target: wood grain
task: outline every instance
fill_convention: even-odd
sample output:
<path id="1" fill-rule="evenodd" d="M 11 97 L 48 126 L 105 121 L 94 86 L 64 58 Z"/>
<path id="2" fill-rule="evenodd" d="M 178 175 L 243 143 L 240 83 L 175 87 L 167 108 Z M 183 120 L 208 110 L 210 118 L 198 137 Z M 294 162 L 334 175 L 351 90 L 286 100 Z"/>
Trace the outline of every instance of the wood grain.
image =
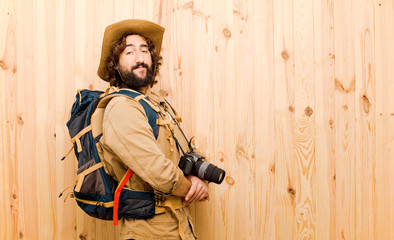
<path id="1" fill-rule="evenodd" d="M 295 159 L 294 130 L 295 126 L 294 89 L 295 74 L 294 69 L 294 56 L 293 1 L 282 0 L 284 1 L 274 1 L 274 77 L 275 81 L 274 94 L 274 118 L 275 164 L 275 231 L 276 239 L 296 239 L 297 235 L 297 223 L 295 218 L 296 214 L 295 210 L 296 204 L 295 199 L 299 189 L 298 175 L 299 173 L 297 163 Z"/>
<path id="2" fill-rule="evenodd" d="M 1 27 L 1 35 L 0 48 L 1 64 L 0 75 L 1 97 L 0 111 L 1 121 L 1 135 L 0 176 L 0 202 L 2 211 L 0 211 L 0 235 L 2 239 L 10 239 L 18 237 L 19 224 L 18 219 L 20 212 L 19 202 L 18 155 L 16 148 L 18 139 L 17 134 L 18 123 L 17 114 L 17 79 L 16 73 L 17 67 L 17 45 L 16 38 L 17 34 L 16 23 L 16 5 L 11 1 L 3 1 L 1 11 L 2 22 Z"/>
<path id="3" fill-rule="evenodd" d="M 375 59 L 374 59 L 376 70 L 376 169 L 376 196 L 375 207 L 376 211 L 375 220 L 375 239 L 394 239 L 394 206 L 394 191 L 392 184 L 394 181 L 394 177 L 392 173 L 394 169 L 394 109 L 394 96 L 392 93 L 394 90 L 394 83 L 393 79 L 394 69 L 394 56 L 387 51 L 392 48 L 391 42 L 394 37 L 394 27 L 392 23 L 394 22 L 394 3 L 391 1 L 374 1 L 375 13 Z"/>
<path id="4" fill-rule="evenodd" d="M 336 161 L 335 165 L 336 171 L 336 239 L 355 239 L 356 217 L 356 206 L 355 197 L 356 193 L 355 182 L 356 138 L 356 133 L 355 90 L 356 86 L 355 63 L 355 44 L 354 21 L 355 1 L 334 1 L 334 16 L 335 56 L 335 85 L 336 139 Z"/>
<path id="5" fill-rule="evenodd" d="M 315 153 L 316 175 L 315 195 L 316 199 L 316 220 L 315 239 L 336 239 L 335 233 L 336 223 L 335 219 L 336 209 L 336 200 L 335 196 L 336 192 L 335 177 L 335 104 L 335 90 L 334 86 L 335 78 L 335 60 L 334 37 L 334 1 L 314 1 L 314 56 L 315 92 L 314 96 L 315 110 L 313 114 L 315 115 Z"/>
<path id="6" fill-rule="evenodd" d="M 226 170 L 228 176 L 221 185 L 210 184 L 210 201 L 191 206 L 195 229 L 200 238 L 206 240 L 237 239 L 366 239 L 383 240 L 394 239 L 394 191 L 392 187 L 394 167 L 394 88 L 393 73 L 394 6 L 392 1 L 363 0 L 359 1 L 243 0 L 183 0 L 171 1 L 157 0 L 85 1 L 49 0 L 20 1 L 0 0 L 0 209 L 0 239 L 118 239 L 119 231 L 112 223 L 90 218 L 77 207 L 73 199 L 56 198 L 60 192 L 75 181 L 75 156 L 59 161 L 71 146 L 65 124 L 77 89 L 87 88 L 104 90 L 108 85 L 96 75 L 105 26 L 117 21 L 130 18 L 148 19 L 166 27 L 162 49 L 163 63 L 155 91 L 169 100 L 182 116 L 184 129 L 188 137 L 195 136 L 195 144 L 210 162 Z"/>
<path id="7" fill-rule="evenodd" d="M 255 149 L 254 168 L 253 172 L 254 182 L 254 214 L 252 235 L 252 239 L 275 239 L 275 172 L 274 143 L 273 138 L 275 131 L 273 127 L 274 123 L 274 105 L 273 105 L 275 81 L 274 76 L 274 64 L 272 60 L 274 55 L 273 10 L 273 1 L 254 1 L 250 14 L 253 22 L 253 33 L 251 37 L 253 42 L 254 76 L 254 127 Z"/>
<path id="8" fill-rule="evenodd" d="M 294 1 L 294 59 L 295 83 L 294 90 L 295 126 L 294 131 L 295 159 L 298 171 L 298 185 L 295 190 L 295 210 L 297 226 L 297 239 L 315 239 L 316 209 L 316 182 L 315 177 L 316 173 L 315 156 L 315 116 L 314 112 L 315 108 L 314 101 L 314 55 L 313 32 L 314 32 L 313 25 L 313 6 L 314 0 L 310 1 Z"/>
<path id="9" fill-rule="evenodd" d="M 356 126 L 356 163 L 355 167 L 356 181 L 356 239 L 376 239 L 376 235 L 375 231 L 376 225 L 374 218 L 376 211 L 376 148 L 375 144 L 376 140 L 376 77 L 375 52 L 375 20 L 374 15 L 375 9 L 375 5 L 373 1 L 358 1 L 359 6 L 355 12 L 355 35 L 358 36 L 358 41 L 355 41 L 355 47 L 356 85 L 355 96 L 357 123 Z"/>

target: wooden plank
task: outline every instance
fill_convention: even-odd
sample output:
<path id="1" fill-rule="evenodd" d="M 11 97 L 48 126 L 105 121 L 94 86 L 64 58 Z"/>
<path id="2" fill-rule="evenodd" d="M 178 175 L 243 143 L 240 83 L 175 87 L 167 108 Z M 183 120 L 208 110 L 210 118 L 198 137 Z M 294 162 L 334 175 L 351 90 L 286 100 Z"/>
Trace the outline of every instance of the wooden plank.
<path id="1" fill-rule="evenodd" d="M 253 21 L 253 32 L 250 34 L 253 39 L 253 43 L 254 85 L 254 120 L 255 128 L 254 132 L 255 144 L 254 185 L 254 219 L 252 219 L 253 229 L 253 234 L 251 239 L 262 239 L 271 240 L 276 239 L 275 234 L 275 169 L 274 146 L 275 142 L 272 138 L 275 132 L 273 127 L 274 125 L 274 89 L 275 85 L 274 72 L 274 63 L 272 60 L 274 57 L 274 39 L 273 24 L 274 20 L 273 1 L 253 1 L 253 5 L 251 13 Z"/>
<path id="2" fill-rule="evenodd" d="M 193 55 L 193 38 L 191 31 L 193 28 L 193 14 L 192 10 L 193 2 L 188 0 L 171 3 L 162 4 L 163 9 L 160 10 L 163 21 L 163 25 L 166 29 L 162 46 L 163 64 L 158 85 L 159 91 L 162 96 L 168 96 L 168 100 L 172 103 L 182 117 L 183 121 L 182 126 L 187 136 L 192 136 L 192 122 L 191 103 L 190 99 L 192 92 L 193 66 L 193 62 L 189 60 Z M 169 11 L 174 13 L 167 16 Z"/>
<path id="3" fill-rule="evenodd" d="M 355 139 L 356 135 L 355 120 L 356 117 L 355 112 L 355 60 L 354 56 L 355 52 L 354 43 L 355 45 L 354 28 L 354 17 L 355 1 L 334 1 L 334 16 L 335 56 L 335 109 L 336 115 L 335 119 L 336 127 L 336 161 L 335 165 L 336 169 L 336 225 L 336 239 L 355 239 L 355 221 L 356 217 L 355 208 L 355 162 L 356 158 L 355 149 Z"/>
<path id="4" fill-rule="evenodd" d="M 55 66 L 56 71 L 55 76 L 56 82 L 55 89 L 55 93 L 56 111 L 55 109 L 56 123 L 55 127 L 56 133 L 56 154 L 55 159 L 51 159 L 56 163 L 56 183 L 57 188 L 56 196 L 60 193 L 67 187 L 75 183 L 75 177 L 76 173 L 75 166 L 75 157 L 71 155 L 63 161 L 59 161 L 68 151 L 72 146 L 68 132 L 65 124 L 68 120 L 74 96 L 74 53 L 75 41 L 74 36 L 75 16 L 74 1 L 61 0 L 56 2 L 56 34 L 55 47 L 56 51 Z M 76 202 L 72 199 L 66 199 L 67 195 L 72 191 L 65 192 L 64 197 L 57 200 L 56 205 L 55 239 L 77 239 L 76 230 Z"/>
<path id="5" fill-rule="evenodd" d="M 224 144 L 221 134 L 224 130 L 223 104 L 223 92 L 224 84 L 227 80 L 225 76 L 227 69 L 227 64 L 226 59 L 222 57 L 222 54 L 227 54 L 228 40 L 223 34 L 225 27 L 222 25 L 227 25 L 227 20 L 224 16 L 232 14 L 232 1 L 224 3 L 220 6 L 220 11 L 218 11 L 218 2 L 212 1 L 212 10 L 208 12 L 200 3 L 194 11 L 195 17 L 201 25 L 197 25 L 200 32 L 204 33 L 206 39 L 210 41 L 210 46 L 204 46 L 211 52 L 204 55 L 208 57 L 209 65 L 205 66 L 211 73 L 205 72 L 207 78 L 202 81 L 208 81 L 204 84 L 209 84 L 207 90 L 214 96 L 209 96 L 211 108 L 215 113 L 210 112 L 210 126 L 212 133 L 211 137 L 212 151 L 210 160 L 216 165 L 226 170 L 228 176 L 230 170 L 225 167 L 228 160 L 223 153 Z M 203 211 L 207 212 L 210 217 L 198 215 L 199 220 L 196 224 L 197 233 L 201 239 L 225 239 L 228 233 L 224 232 L 230 227 L 226 224 L 227 214 L 224 200 L 224 196 L 228 191 L 228 185 L 225 181 L 220 185 L 210 184 L 210 201 L 204 205 Z M 194 71 L 203 71 L 204 67 L 202 59 L 200 61 L 200 70 L 194 68 Z M 222 229 L 222 231 L 210 231 L 206 229 L 209 224 L 211 228 Z M 203 48 L 202 44 L 196 43 L 196 47 Z M 198 41 L 198 34 L 195 34 L 195 41 Z M 196 82 L 203 80 L 195 78 Z M 207 30 L 212 35 L 208 36 Z M 206 224 L 202 223 L 205 218 Z M 195 50 L 195 55 L 199 52 Z M 200 86 L 200 91 L 202 90 L 202 86 Z"/>
<path id="6" fill-rule="evenodd" d="M 177 74 L 175 66 L 178 64 L 178 59 L 175 52 L 182 50 L 177 47 L 181 42 L 177 41 L 184 37 L 189 38 L 191 37 L 188 35 L 178 35 L 175 39 L 175 34 L 178 29 L 173 20 L 180 14 L 180 11 L 176 11 L 174 5 L 174 1 L 156 1 L 154 7 L 154 17 L 153 21 L 165 28 L 162 45 L 161 54 L 163 58 L 162 64 L 156 78 L 158 82 L 153 88 L 153 91 L 168 99 L 176 108 L 180 113 L 181 109 L 177 102 L 175 102 L 174 97 L 175 83 L 176 79 L 182 77 L 182 74 Z M 191 13 L 190 13 L 185 25 L 189 24 L 189 20 L 191 21 L 192 17 Z M 190 54 L 189 50 L 182 53 Z M 182 21 L 175 22 L 180 25 Z M 183 64 L 180 60 L 179 64 Z M 180 97 L 178 93 L 176 97 Z M 186 117 L 182 115 L 183 118 Z M 183 19 L 184 22 L 186 19 Z"/>
<path id="7" fill-rule="evenodd" d="M 334 89 L 335 75 L 334 34 L 334 16 L 333 1 L 314 1 L 314 34 L 315 92 L 314 96 L 315 102 L 315 110 L 313 114 L 315 114 L 315 153 L 316 175 L 316 189 L 315 193 L 316 205 L 316 222 L 315 239 L 336 239 L 335 232 L 335 211 L 336 207 L 335 190 L 335 108 L 334 100 L 335 88 Z"/>
<path id="8" fill-rule="evenodd" d="M 394 83 L 393 79 L 394 73 L 394 64 L 393 47 L 392 43 L 394 38 L 394 2 L 390 1 L 375 1 L 375 39 L 376 79 L 376 173 L 376 220 L 375 239 L 394 239 L 394 202 L 394 190 L 392 186 L 394 179 L 393 173 L 394 169 L 394 96 Z"/>
<path id="9" fill-rule="evenodd" d="M 294 96 L 295 94 L 294 103 L 295 112 L 294 132 L 295 158 L 298 171 L 298 183 L 295 190 L 295 217 L 297 224 L 297 239 L 315 239 L 316 209 L 316 186 L 315 143 L 315 116 L 313 113 L 315 109 L 314 102 L 314 50 L 313 37 L 314 31 L 313 26 L 313 21 L 314 17 L 313 12 L 313 0 L 309 1 L 294 1 L 294 66 L 295 75 Z"/>
<path id="10" fill-rule="evenodd" d="M 192 38 L 192 44 L 193 54 L 190 60 L 193 64 L 193 72 L 190 92 L 190 96 L 184 96 L 184 101 L 191 101 L 191 109 L 188 111 L 192 118 L 190 123 L 192 127 L 191 131 L 193 136 L 195 136 L 194 142 L 196 146 L 203 154 L 210 163 L 218 165 L 219 159 L 216 158 L 214 140 L 215 129 L 214 122 L 214 89 L 213 84 L 214 64 L 213 60 L 214 47 L 213 42 L 212 1 L 193 1 L 192 12 L 193 25 L 189 32 Z M 208 217 L 211 203 L 209 202 L 200 203 L 194 204 L 194 223 L 196 227 L 196 231 L 199 238 L 204 239 L 209 239 L 213 237 L 211 229 L 215 229 L 217 225 L 212 219 Z M 213 195 L 216 188 L 215 184 L 210 184 L 210 195 Z M 183 95 L 180 91 L 178 94 Z"/>
<path id="11" fill-rule="evenodd" d="M 104 32 L 101 25 L 96 27 L 95 22 L 95 13 L 90 6 L 95 6 L 94 1 L 90 0 L 88 1 L 78 1 L 75 5 L 75 46 L 75 85 L 76 89 L 82 89 L 86 88 L 93 89 L 106 89 L 107 84 L 97 77 L 97 71 L 101 49 L 102 37 Z M 94 11 L 97 8 L 93 8 Z M 94 40 L 93 37 L 97 37 Z M 94 55 L 95 59 L 92 59 Z"/>
<path id="12" fill-rule="evenodd" d="M 93 35 L 91 40 L 92 50 L 91 56 L 92 66 L 92 82 L 94 89 L 101 89 L 103 90 L 108 88 L 109 84 L 98 77 L 97 72 L 98 67 L 100 62 L 102 46 L 103 36 L 104 36 L 105 28 L 109 25 L 115 22 L 114 17 L 115 19 L 114 12 L 114 4 L 119 1 L 112 2 L 114 1 L 104 1 L 99 4 L 93 4 L 93 10 L 96 14 L 93 14 L 93 18 L 94 25 L 89 27 L 94 28 Z"/>
<path id="13" fill-rule="evenodd" d="M 376 147 L 374 143 L 376 142 L 376 83 L 375 44 L 375 27 L 374 14 L 375 10 L 373 1 L 358 1 L 355 10 L 355 55 L 356 85 L 355 98 L 357 122 L 356 129 L 356 163 L 355 167 L 356 179 L 356 239 L 375 239 L 375 208 L 376 190 L 375 179 L 377 173 L 375 169 L 376 163 Z"/>
<path id="14" fill-rule="evenodd" d="M 294 12 L 293 1 L 281 0 L 283 1 L 274 1 L 274 70 L 275 88 L 274 92 L 275 110 L 275 119 L 274 124 L 275 132 L 274 136 L 275 146 L 275 204 L 276 208 L 275 217 L 275 225 L 276 223 L 275 235 L 277 239 L 295 239 L 297 235 L 297 227 L 295 219 L 295 200 L 298 183 L 298 170 L 295 161 L 295 147 L 293 142 L 294 136 L 294 86 L 295 76 L 294 72 L 293 15 Z"/>
<path id="15" fill-rule="evenodd" d="M 0 15 L 2 22 L 0 29 L 0 88 L 1 92 L 0 97 L 0 117 L 1 121 L 0 126 L 0 175 L 0 205 L 2 210 L 0 213 L 0 239 L 10 239 L 17 238 L 19 207 L 19 191 L 18 168 L 18 153 L 14 150 L 18 140 L 17 135 L 18 122 L 17 119 L 17 106 L 16 85 L 17 79 L 16 72 L 17 68 L 16 19 L 16 7 L 13 1 L 0 1 Z"/>
<path id="16" fill-rule="evenodd" d="M 36 198 L 29 198 L 26 203 L 28 207 L 25 211 L 30 212 L 32 201 L 37 207 L 37 220 L 35 228 L 38 230 L 38 239 L 53 239 L 54 235 L 55 204 L 57 197 L 55 178 L 55 150 L 54 145 L 55 135 L 55 101 L 52 100 L 55 98 L 55 80 L 55 47 L 55 27 L 54 2 L 47 0 L 36 0 L 34 7 L 34 35 L 32 39 L 34 42 L 34 77 L 35 89 L 25 89 L 28 91 L 35 91 L 36 96 L 34 112 L 36 121 L 35 125 L 36 133 L 35 139 L 36 157 L 35 170 L 37 175 L 35 181 L 37 185 L 36 190 Z M 26 181 L 30 181 L 33 179 L 27 174 L 22 174 Z M 30 156 L 25 161 L 30 161 Z M 32 172 L 32 169 L 27 170 Z"/>
<path id="17" fill-rule="evenodd" d="M 232 104 L 226 108 L 227 119 L 233 118 L 233 132 L 228 134 L 225 141 L 228 146 L 230 153 L 234 154 L 231 166 L 232 172 L 229 176 L 233 178 L 235 182 L 233 186 L 235 203 L 229 206 L 232 211 L 235 226 L 234 235 L 247 239 L 252 239 L 254 226 L 253 222 L 255 211 L 254 205 L 255 165 L 255 122 L 254 124 L 255 94 L 254 64 L 253 53 L 254 49 L 253 42 L 253 18 L 251 17 L 252 7 L 252 1 L 240 0 L 234 0 L 233 6 L 233 19 L 232 36 L 234 43 L 234 52 L 233 65 L 228 66 L 234 68 L 234 77 L 232 85 L 235 87 L 226 93 L 227 96 L 233 98 L 233 102 L 225 101 Z M 227 125 L 227 129 L 231 129 L 231 125 Z"/>
<path id="18" fill-rule="evenodd" d="M 19 198 L 18 213 L 18 226 L 15 235 L 29 239 L 38 239 L 38 230 L 37 226 L 38 218 L 38 203 L 37 199 L 38 195 L 38 182 L 37 184 L 38 174 L 37 153 L 36 144 L 30 144 L 37 138 L 37 115 L 35 111 L 35 107 L 37 103 L 36 93 L 35 62 L 35 55 L 34 51 L 35 47 L 35 27 L 36 21 L 34 17 L 35 2 L 18 2 L 16 5 L 17 39 L 16 37 L 17 53 L 17 90 L 16 94 L 18 103 L 16 113 L 17 115 L 18 125 L 15 136 L 17 140 L 14 150 L 18 152 L 17 157 L 16 165 L 18 173 L 17 175 L 19 182 L 19 192 L 16 198 Z"/>
<path id="19" fill-rule="evenodd" d="M 140 19 L 145 19 L 151 21 L 154 19 L 154 7 L 155 3 L 154 0 L 150 0 L 140 1 L 136 0 L 138 1 L 134 1 L 133 12 L 133 18 Z"/>
<path id="20" fill-rule="evenodd" d="M 222 2 L 218 1 L 214 1 L 212 14 L 213 22 L 213 29 L 214 45 L 215 51 L 213 56 L 214 72 L 214 80 L 213 84 L 214 92 L 214 107 L 215 111 L 214 118 L 214 129 L 215 133 L 214 140 L 216 158 L 222 163 L 218 166 L 226 169 L 226 180 L 219 186 L 211 186 L 210 205 L 210 211 L 213 216 L 211 220 L 220 231 L 216 231 L 210 235 L 210 239 L 230 239 L 235 237 L 236 220 L 237 214 L 231 210 L 239 207 L 242 202 L 238 200 L 237 190 L 242 183 L 239 179 L 245 176 L 235 167 L 236 157 L 235 139 L 236 123 L 235 115 L 236 97 L 235 60 L 235 52 L 234 54 L 235 42 L 234 36 L 236 30 L 234 24 L 234 12 L 233 1 L 228 1 Z"/>
<path id="21" fill-rule="evenodd" d="M 134 2 L 136 1 L 125 0 L 121 0 L 119 1 L 111 1 L 114 6 L 113 8 L 113 12 L 109 14 L 113 16 L 114 23 L 115 22 L 120 21 L 126 19 L 134 18 Z M 141 2 L 143 1 L 138 1 Z"/>

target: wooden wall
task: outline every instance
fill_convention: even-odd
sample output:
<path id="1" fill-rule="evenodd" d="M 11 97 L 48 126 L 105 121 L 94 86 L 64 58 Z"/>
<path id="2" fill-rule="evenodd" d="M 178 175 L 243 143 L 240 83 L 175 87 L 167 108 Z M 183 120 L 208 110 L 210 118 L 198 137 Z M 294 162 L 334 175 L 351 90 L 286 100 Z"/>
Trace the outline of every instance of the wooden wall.
<path id="1" fill-rule="evenodd" d="M 93 220 L 79 211 L 71 198 L 65 202 L 57 197 L 63 189 L 74 182 L 75 160 L 71 157 L 62 162 L 61 158 L 71 146 L 65 125 L 76 88 L 106 89 L 107 85 L 96 76 L 104 28 L 109 24 L 127 18 L 143 18 L 159 23 L 166 28 L 162 52 L 164 63 L 156 91 L 167 96 L 183 116 L 186 134 L 196 136 L 196 143 L 212 163 L 226 169 L 228 176 L 222 185 L 210 185 L 210 201 L 192 207 L 198 234 L 202 240 L 246 239 L 368 239 L 385 240 L 394 239 L 394 4 L 391 0 L 187 0 L 168 1 L 160 0 L 98 0 L 0 0 L 0 201 L 0 239 L 116 239 L 117 231 L 110 223 Z"/>

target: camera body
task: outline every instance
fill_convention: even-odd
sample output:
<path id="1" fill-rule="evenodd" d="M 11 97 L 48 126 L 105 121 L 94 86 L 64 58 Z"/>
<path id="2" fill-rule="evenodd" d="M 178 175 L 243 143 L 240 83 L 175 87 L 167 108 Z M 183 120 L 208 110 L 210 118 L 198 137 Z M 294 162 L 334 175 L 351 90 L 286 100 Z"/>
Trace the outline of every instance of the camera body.
<path id="1" fill-rule="evenodd" d="M 225 176 L 225 171 L 212 164 L 204 161 L 205 157 L 192 151 L 191 151 L 184 154 L 181 158 L 179 164 L 180 169 L 184 172 L 185 175 L 192 175 L 198 177 L 203 180 L 205 180 L 219 184 L 222 182 Z"/>

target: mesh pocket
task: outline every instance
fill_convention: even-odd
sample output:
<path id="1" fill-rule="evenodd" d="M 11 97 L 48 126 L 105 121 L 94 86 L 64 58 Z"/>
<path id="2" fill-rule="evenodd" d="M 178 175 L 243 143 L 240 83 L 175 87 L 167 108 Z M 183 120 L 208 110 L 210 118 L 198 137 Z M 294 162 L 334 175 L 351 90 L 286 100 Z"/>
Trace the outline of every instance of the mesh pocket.
<path id="1" fill-rule="evenodd" d="M 105 195 L 105 188 L 103 180 L 99 169 L 97 169 L 84 177 L 83 182 L 81 186 L 80 193 L 88 194 L 92 194 Z M 77 174 L 79 174 L 85 170 L 95 165 L 96 163 L 94 159 L 92 159 L 78 169 Z"/>

